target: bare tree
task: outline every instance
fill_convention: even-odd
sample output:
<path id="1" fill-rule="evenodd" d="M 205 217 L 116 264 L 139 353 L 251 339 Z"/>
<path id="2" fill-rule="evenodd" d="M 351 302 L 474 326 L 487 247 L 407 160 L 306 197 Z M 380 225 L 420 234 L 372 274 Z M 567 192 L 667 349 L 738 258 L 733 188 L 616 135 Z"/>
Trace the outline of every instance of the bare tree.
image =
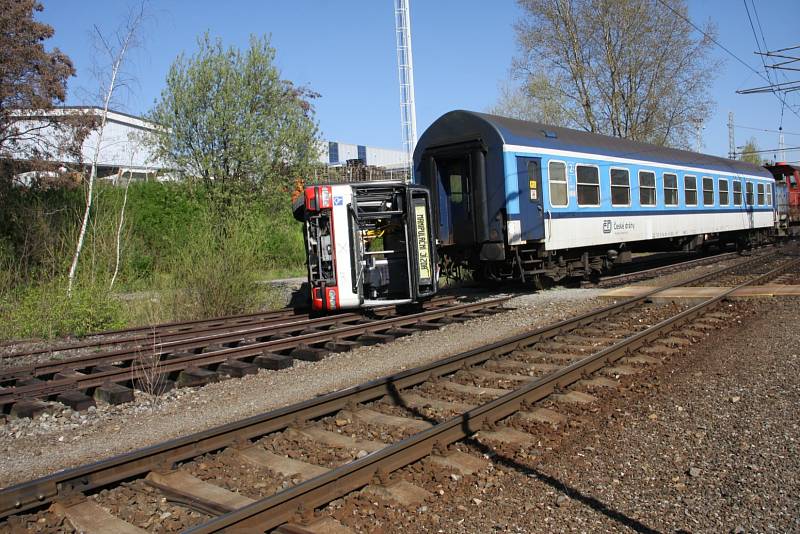
<path id="1" fill-rule="evenodd" d="M 497 101 L 488 111 L 493 114 L 523 120 L 557 125 L 566 123 L 562 111 L 565 102 L 564 98 L 550 85 L 548 80 L 541 76 L 532 76 L 521 85 L 515 84 L 513 80 L 504 80 L 498 85 L 499 96 Z"/>
<path id="2" fill-rule="evenodd" d="M 144 16 L 144 1 L 133 11 L 123 26 L 115 35 L 115 43 L 104 37 L 102 33 L 97 26 L 94 27 L 98 40 L 111 62 L 107 81 L 102 89 L 104 95 L 103 104 L 91 166 L 90 173 L 87 183 L 86 204 L 82 222 L 75 250 L 69 272 L 67 294 L 70 296 L 92 209 L 94 184 L 97 174 L 97 164 L 99 157 L 109 108 L 114 92 L 118 85 L 118 80 L 127 52 L 138 43 L 138 35 Z"/>
<path id="3" fill-rule="evenodd" d="M 121 207 L 119 220 L 116 237 L 116 251 L 115 266 L 112 278 L 109 285 L 109 290 L 112 289 L 119 272 L 120 260 L 121 256 L 122 234 L 129 189 L 133 175 L 129 170 L 125 187 L 122 207 Z M 133 162 L 137 152 L 136 147 L 138 143 L 145 142 L 141 135 L 134 134 L 129 134 L 129 139 L 132 148 L 129 154 L 130 158 L 130 167 L 133 167 Z M 120 179 L 125 174 L 120 173 Z"/>
<path id="4" fill-rule="evenodd" d="M 515 59 L 513 69 L 536 106 L 541 106 L 553 94 L 558 95 L 558 118 L 561 125 L 598 133 L 664 145 L 689 147 L 698 135 L 697 125 L 709 118 L 712 108 L 709 88 L 718 66 L 708 58 L 715 29 L 707 24 L 703 38 L 694 39 L 692 27 L 675 13 L 687 13 L 685 0 L 518 0 L 524 14 L 516 26 L 520 55 Z"/>

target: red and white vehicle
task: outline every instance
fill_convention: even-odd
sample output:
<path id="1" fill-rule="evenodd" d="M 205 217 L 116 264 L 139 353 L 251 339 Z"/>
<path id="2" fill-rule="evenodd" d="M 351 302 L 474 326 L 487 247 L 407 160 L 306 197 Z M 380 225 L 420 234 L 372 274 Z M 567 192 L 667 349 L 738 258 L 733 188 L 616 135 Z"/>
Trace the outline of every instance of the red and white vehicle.
<path id="1" fill-rule="evenodd" d="M 295 202 L 294 217 L 304 222 L 309 281 L 312 309 L 328 311 L 414 302 L 435 295 L 438 283 L 436 252 L 432 232 L 429 196 L 426 188 L 400 182 L 366 182 L 308 186 Z"/>
<path id="2" fill-rule="evenodd" d="M 793 236 L 800 235 L 800 166 L 781 162 L 771 165 L 765 165 L 775 178 L 777 220 L 776 229 L 779 235 L 788 235 Z"/>

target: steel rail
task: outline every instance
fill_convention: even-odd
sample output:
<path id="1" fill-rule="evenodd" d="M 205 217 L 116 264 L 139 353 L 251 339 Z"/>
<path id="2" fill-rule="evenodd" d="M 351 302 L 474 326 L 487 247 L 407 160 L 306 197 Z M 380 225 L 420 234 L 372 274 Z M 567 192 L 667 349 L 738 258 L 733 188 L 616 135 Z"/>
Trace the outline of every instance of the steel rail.
<path id="1" fill-rule="evenodd" d="M 200 332 L 194 333 L 192 337 L 170 341 L 159 341 L 150 347 L 129 347 L 97 354 L 80 356 L 66 359 L 49 361 L 0 370 L 0 382 L 23 378 L 44 376 L 66 370 L 83 369 L 112 362 L 124 362 L 134 360 L 141 356 L 143 348 L 148 349 L 147 356 L 165 356 L 179 351 L 183 352 L 204 348 L 211 344 L 229 343 L 255 337 L 265 337 L 272 335 L 294 333 L 307 329 L 336 326 L 357 321 L 375 321 L 359 313 L 346 313 L 312 318 L 302 318 L 295 320 L 278 319 L 273 323 L 245 326 L 240 329 L 205 335 L 196 335 Z M 455 301 L 455 297 L 445 297 L 423 303 L 423 309 L 435 309 L 442 306 L 449 306 Z M 396 309 L 393 305 L 376 309 L 377 313 L 387 314 Z"/>
<path id="2" fill-rule="evenodd" d="M 127 330 L 103 332 L 85 336 L 82 341 L 61 346 L 13 352 L 3 356 L 4 360 L 42 354 L 56 354 L 64 351 L 84 348 L 117 345 L 129 345 L 138 341 L 151 341 L 157 338 L 160 343 L 172 340 L 176 341 L 190 339 L 201 333 L 206 334 L 216 331 L 240 328 L 256 328 L 279 324 L 294 319 L 294 324 L 317 319 L 337 319 L 342 322 L 366 318 L 362 312 L 344 312 L 315 318 L 308 314 L 301 314 L 292 309 L 284 309 L 271 312 L 263 312 L 184 322 L 166 323 L 145 327 L 130 329 L 132 331 L 145 333 L 122 338 L 94 340 L 89 338 L 93 337 L 110 336 Z M 443 305 L 454 301 L 456 297 L 439 297 L 423 303 L 427 305 Z M 382 306 L 368 310 L 373 314 L 383 315 L 397 310 L 397 306 Z M 188 329 L 174 330 L 173 325 L 193 325 Z M 127 348 L 131 350 L 145 347 L 145 344 Z"/>
<path id="3" fill-rule="evenodd" d="M 800 263 L 800 260 L 794 260 L 754 279 L 729 289 L 722 293 L 609 347 L 531 382 L 502 396 L 431 427 L 412 436 L 266 498 L 183 531 L 192 534 L 208 534 L 226 531 L 266 531 L 291 521 L 303 510 L 311 510 L 368 484 L 377 477 L 385 479 L 388 474 L 419 460 L 458 441 L 463 440 L 557 391 L 565 388 L 700 316 L 715 307 L 736 290 L 761 281 Z M 535 339 L 517 337 L 499 346 L 495 344 L 482 350 L 492 353 L 512 351 L 535 342 Z"/>
<path id="4" fill-rule="evenodd" d="M 12 358 L 42 354 L 46 354 L 96 346 L 119 344 L 130 342 L 154 335 L 172 335 L 182 333 L 186 333 L 218 327 L 244 325 L 260 320 L 264 320 L 304 315 L 292 309 L 283 309 L 270 312 L 262 312 L 180 322 L 165 323 L 124 329 L 95 332 L 82 336 L 77 341 L 56 347 L 47 347 L 31 350 L 23 350 L 10 353 L 3 357 Z M 91 338 L 96 338 L 121 335 L 132 334 L 128 337 L 123 337 L 110 340 L 96 340 Z"/>
<path id="5" fill-rule="evenodd" d="M 336 412 L 351 404 L 373 400 L 401 389 L 418 385 L 430 379 L 451 373 L 544 339 L 588 325 L 598 320 L 635 307 L 663 290 L 710 277 L 729 270 L 731 266 L 697 276 L 686 282 L 677 282 L 630 299 L 497 342 L 418 367 L 282 408 L 86 465 L 68 469 L 40 478 L 0 490 L 0 518 L 34 509 L 52 502 L 59 492 L 88 492 L 120 481 L 143 475 L 156 468 L 168 466 L 248 440 L 284 429 L 297 422 L 322 417 Z M 745 264 L 756 260 L 751 258 Z"/>
<path id="6" fill-rule="evenodd" d="M 668 271 L 674 269 L 690 268 L 727 259 L 738 255 L 737 253 L 731 252 L 708 257 L 698 258 L 686 261 L 669 264 L 638 271 L 611 276 L 601 277 L 596 286 L 602 286 L 623 283 L 653 276 L 658 274 L 662 271 Z"/>
<path id="7" fill-rule="evenodd" d="M 373 321 L 367 323 L 340 327 L 334 329 L 294 336 L 287 339 L 261 342 L 199 354 L 194 354 L 158 362 L 158 375 L 166 375 L 192 367 L 204 367 L 262 355 L 264 351 L 277 352 L 307 346 L 323 344 L 329 341 L 338 341 L 356 337 L 370 333 L 379 333 L 396 328 L 411 326 L 421 323 L 429 323 L 444 318 L 455 317 L 477 311 L 488 310 L 499 307 L 511 297 L 505 297 L 497 299 L 436 308 L 418 313 Z M 85 390 L 102 386 L 107 383 L 131 382 L 137 378 L 137 369 L 133 366 L 118 369 L 50 380 L 43 383 L 7 388 L 0 391 L 0 407 L 12 404 L 22 399 L 51 397 L 68 391 Z M 86 357 L 87 366 L 118 361 L 125 359 L 115 354 L 98 357 Z M 55 362 L 47 368 L 59 368 L 60 362 Z M 182 345 L 183 350 L 199 343 L 197 342 L 187 345 Z M 137 355 L 129 354 L 125 357 L 133 359 Z"/>

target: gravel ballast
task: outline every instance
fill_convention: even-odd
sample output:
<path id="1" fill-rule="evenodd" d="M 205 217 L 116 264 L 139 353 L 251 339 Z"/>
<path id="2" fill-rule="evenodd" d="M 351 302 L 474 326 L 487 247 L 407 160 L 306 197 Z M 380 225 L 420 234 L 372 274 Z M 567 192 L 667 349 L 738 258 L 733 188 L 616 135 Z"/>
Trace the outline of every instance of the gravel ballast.
<path id="1" fill-rule="evenodd" d="M 406 470 L 405 478 L 418 481 L 435 495 L 416 510 L 396 509 L 354 495 L 330 507 L 329 512 L 360 532 L 382 531 L 468 533 L 500 532 L 519 533 L 568 532 L 715 533 L 800 532 L 800 460 L 797 453 L 800 440 L 800 335 L 798 317 L 800 298 L 758 300 L 731 306 L 739 318 L 651 370 L 642 372 L 581 420 L 557 446 L 528 460 L 491 447 L 462 444 L 458 448 L 493 460 L 489 468 L 468 478 L 419 466 Z"/>
<path id="2" fill-rule="evenodd" d="M 569 430 L 569 437 L 542 454 L 508 457 L 504 451 L 467 444 L 458 445 L 472 454 L 485 454 L 493 463 L 480 474 L 461 477 L 417 463 L 406 470 L 406 477 L 432 491 L 433 497 L 416 509 L 395 509 L 362 497 L 347 497 L 337 516 L 365 515 L 358 531 L 410 532 L 800 532 L 800 466 L 797 458 L 800 406 L 800 334 L 797 330 L 800 298 L 745 301 L 729 306 L 736 319 L 665 362 L 624 381 L 625 387 L 609 395 Z M 11 420 L 0 426 L 1 486 L 214 426 L 417 365 L 605 305 L 597 290 L 558 289 L 514 298 L 509 304 L 517 310 L 408 337 L 387 345 L 363 348 L 315 363 L 298 363 L 297 368 L 227 381 L 196 390 L 180 390 L 158 400 L 141 396 L 135 403 L 78 414 L 62 407 L 34 420 Z"/>
<path id="3" fill-rule="evenodd" d="M 237 420 L 426 363 L 537 327 L 573 316 L 607 304 L 597 297 L 604 290 L 557 288 L 549 291 L 514 297 L 506 306 L 516 309 L 496 315 L 445 326 L 439 330 L 415 334 L 384 345 L 376 345 L 334 355 L 320 362 L 311 363 L 296 361 L 293 368 L 280 371 L 260 371 L 257 375 L 211 384 L 202 388 L 176 390 L 156 399 L 140 394 L 135 402 L 118 406 L 101 406 L 80 414 L 55 403 L 49 413 L 34 419 L 10 419 L 0 429 L 0 488 L 63 469 L 98 460 Z"/>

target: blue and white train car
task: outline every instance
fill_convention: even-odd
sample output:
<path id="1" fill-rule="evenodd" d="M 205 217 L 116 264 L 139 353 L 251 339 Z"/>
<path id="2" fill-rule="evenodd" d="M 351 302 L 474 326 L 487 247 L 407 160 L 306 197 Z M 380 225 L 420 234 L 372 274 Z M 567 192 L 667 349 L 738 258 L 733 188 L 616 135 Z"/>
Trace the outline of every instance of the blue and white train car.
<path id="1" fill-rule="evenodd" d="M 601 271 L 615 262 L 625 261 L 637 250 L 689 250 L 715 242 L 746 247 L 766 238 L 775 222 L 773 177 L 767 170 L 748 163 L 573 130 L 468 111 L 453 111 L 437 119 L 421 136 L 414 155 L 416 181 L 430 188 L 434 227 L 445 268 L 462 266 L 488 278 L 555 279 Z"/>

